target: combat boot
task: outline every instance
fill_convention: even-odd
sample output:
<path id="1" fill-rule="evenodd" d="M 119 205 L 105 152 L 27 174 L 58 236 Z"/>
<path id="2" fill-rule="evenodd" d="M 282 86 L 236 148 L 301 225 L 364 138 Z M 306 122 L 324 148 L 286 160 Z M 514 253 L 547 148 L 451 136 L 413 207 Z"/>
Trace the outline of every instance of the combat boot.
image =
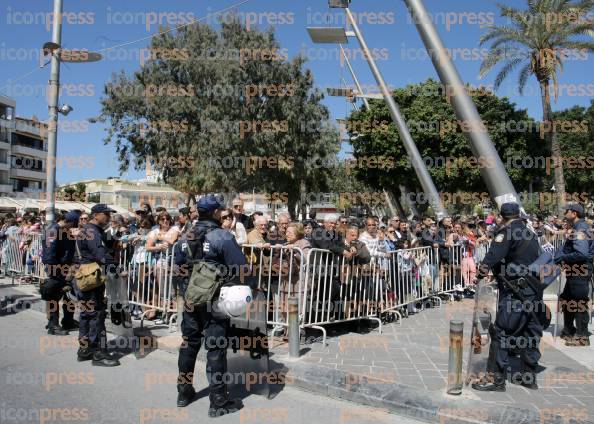
<path id="1" fill-rule="evenodd" d="M 119 360 L 114 358 L 106 352 L 98 350 L 93 353 L 92 361 L 92 365 L 96 366 L 109 367 L 119 366 L 120 364 Z"/>
<path id="2" fill-rule="evenodd" d="M 80 347 L 77 352 L 77 360 L 80 362 L 90 360 L 94 357 L 93 356 L 94 351 L 91 349 L 87 347 Z"/>
<path id="3" fill-rule="evenodd" d="M 224 388 L 210 393 L 209 397 L 210 401 L 210 405 L 208 413 L 209 417 L 219 417 L 231 413 L 239 411 L 243 406 L 241 399 L 237 398 L 233 399 L 230 399 L 225 386 Z"/>
<path id="4" fill-rule="evenodd" d="M 195 400 L 196 394 L 194 387 L 190 384 L 177 384 L 178 395 L 177 398 L 177 407 L 185 407 Z"/>
<path id="5" fill-rule="evenodd" d="M 69 335 L 69 331 L 55 324 L 49 323 L 47 327 L 47 334 L 50 335 L 57 335 L 62 336 Z"/>
<path id="6" fill-rule="evenodd" d="M 73 319 L 69 320 L 64 320 L 64 318 L 61 322 L 61 326 L 66 330 L 74 330 L 79 329 L 79 322 Z"/>
<path id="7" fill-rule="evenodd" d="M 536 371 L 536 367 L 526 363 L 522 363 L 522 375 L 521 384 L 522 386 L 532 390 L 537 390 L 538 388 Z"/>
<path id="8" fill-rule="evenodd" d="M 483 378 L 480 382 L 472 384 L 472 388 L 478 391 L 491 391 L 504 392 L 506 391 L 505 382 L 505 378 L 503 374 L 497 372 L 493 374 L 493 378 Z"/>

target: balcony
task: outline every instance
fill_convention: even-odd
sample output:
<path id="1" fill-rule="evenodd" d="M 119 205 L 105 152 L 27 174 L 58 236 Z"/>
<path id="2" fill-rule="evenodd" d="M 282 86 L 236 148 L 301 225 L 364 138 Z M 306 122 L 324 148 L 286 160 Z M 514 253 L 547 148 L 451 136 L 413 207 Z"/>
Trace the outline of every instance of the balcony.
<path id="1" fill-rule="evenodd" d="M 20 155 L 31 156 L 36 158 L 47 159 L 47 151 L 34 148 L 30 147 L 20 144 L 12 144 L 12 154 L 16 154 Z"/>
<path id="2" fill-rule="evenodd" d="M 46 180 L 46 173 L 45 169 L 39 171 L 35 170 L 28 169 L 10 168 L 10 174 L 11 178 L 15 178 L 31 180 Z"/>
<path id="3" fill-rule="evenodd" d="M 0 118 L 0 126 L 1 128 L 5 128 L 10 130 L 14 130 L 15 128 L 15 122 L 13 118 L 12 120 L 4 119 Z"/>
<path id="4" fill-rule="evenodd" d="M 24 120 L 20 118 L 16 118 L 15 123 L 15 130 L 21 132 L 32 135 L 36 137 L 45 138 L 47 135 L 47 125 L 43 122 L 27 120 Z"/>

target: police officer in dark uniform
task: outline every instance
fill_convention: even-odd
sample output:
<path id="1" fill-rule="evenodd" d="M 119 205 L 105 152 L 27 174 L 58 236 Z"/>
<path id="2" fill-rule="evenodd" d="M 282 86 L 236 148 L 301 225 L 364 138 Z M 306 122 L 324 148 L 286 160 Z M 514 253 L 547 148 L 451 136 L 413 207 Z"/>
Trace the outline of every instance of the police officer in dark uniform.
<path id="1" fill-rule="evenodd" d="M 572 228 L 567 240 L 559 253 L 555 256 L 555 263 L 560 264 L 565 271 L 566 277 L 566 283 L 560 298 L 564 321 L 564 326 L 561 335 L 568 346 L 590 346 L 588 324 L 590 318 L 589 311 L 589 291 L 593 268 L 592 259 L 594 255 L 594 234 L 584 219 L 584 208 L 579 204 L 575 203 L 567 205 L 565 213 L 565 218 Z"/>
<path id="2" fill-rule="evenodd" d="M 185 407 L 195 399 L 196 393 L 193 387 L 193 379 L 196 359 L 204 336 L 207 353 L 206 373 L 209 384 L 210 405 L 208 414 L 212 417 L 219 416 L 239 410 L 242 406 L 241 399 L 229 399 L 224 377 L 227 371 L 226 340 L 229 328 L 229 320 L 212 316 L 210 305 L 192 306 L 185 304 L 182 323 L 183 342 L 180 348 L 178 363 L 179 373 L 177 386 L 178 392 L 177 407 Z M 206 196 L 198 201 L 198 221 L 189 232 L 187 239 L 178 244 L 179 248 L 173 260 L 180 266 L 186 265 L 189 276 L 192 272 L 192 261 L 200 259 L 225 266 L 231 279 L 239 279 L 241 267 L 246 265 L 246 260 L 233 235 L 228 231 L 221 229 L 214 212 L 223 207 L 214 196 Z"/>
<path id="3" fill-rule="evenodd" d="M 77 297 L 80 303 L 80 318 L 79 341 L 80 347 L 77 353 L 78 361 L 92 360 L 92 365 L 110 367 L 120 365 L 119 361 L 107 353 L 106 346 L 106 334 L 105 321 L 106 315 L 105 284 L 85 292 L 77 290 Z M 76 241 L 77 255 L 76 261 L 81 264 L 98 263 L 103 273 L 115 272 L 117 266 L 113 252 L 113 246 L 116 240 L 109 240 L 103 230 L 109 225 L 112 210 L 106 204 L 95 204 L 91 210 L 92 219 L 82 228 L 82 233 Z"/>
<path id="4" fill-rule="evenodd" d="M 505 382 L 510 352 L 519 346 L 522 359 L 522 372 L 511 376 L 513 381 L 531 389 L 537 389 L 536 378 L 536 370 L 540 356 L 539 345 L 543 330 L 540 321 L 535 318 L 533 312 L 543 307 L 541 290 L 527 282 L 517 270 L 534 262 L 540 256 L 540 246 L 537 236 L 520 217 L 520 209 L 518 203 L 506 203 L 501 206 L 502 225 L 495 234 L 491 246 L 479 268 L 477 278 L 482 279 L 491 271 L 497 280 L 499 295 L 496 320 L 489 328 L 491 339 L 487 364 L 487 379 L 472 385 L 474 389 L 481 391 L 505 391 Z M 504 284 L 502 278 L 511 284 Z"/>
<path id="5" fill-rule="evenodd" d="M 51 335 L 67 335 L 69 330 L 78 329 L 78 324 L 74 319 L 75 304 L 68 297 L 66 293 L 72 289 L 67 279 L 74 256 L 75 247 L 74 238 L 70 233 L 70 229 L 78 227 L 79 215 L 74 212 L 68 212 L 62 220 L 56 213 L 57 224 L 56 221 L 45 229 L 42 250 L 42 261 L 45 267 L 45 272 L 47 277 L 42 286 L 41 292 L 43 300 L 47 301 L 49 317 L 48 316 L 47 332 Z M 59 325 L 59 300 L 63 300 L 62 309 L 63 309 L 62 326 Z"/>

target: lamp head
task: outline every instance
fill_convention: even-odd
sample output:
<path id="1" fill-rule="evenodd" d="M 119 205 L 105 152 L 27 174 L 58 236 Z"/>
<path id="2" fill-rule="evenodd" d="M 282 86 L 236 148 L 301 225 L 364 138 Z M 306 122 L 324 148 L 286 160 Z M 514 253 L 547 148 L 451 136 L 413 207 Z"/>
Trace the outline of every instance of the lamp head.
<path id="1" fill-rule="evenodd" d="M 348 8 L 351 1 L 352 0 L 329 0 L 329 7 L 332 8 Z"/>
<path id="2" fill-rule="evenodd" d="M 73 109 L 70 105 L 66 104 L 64 104 L 59 109 L 59 111 L 62 115 L 67 116 L 71 111 L 72 113 Z"/>

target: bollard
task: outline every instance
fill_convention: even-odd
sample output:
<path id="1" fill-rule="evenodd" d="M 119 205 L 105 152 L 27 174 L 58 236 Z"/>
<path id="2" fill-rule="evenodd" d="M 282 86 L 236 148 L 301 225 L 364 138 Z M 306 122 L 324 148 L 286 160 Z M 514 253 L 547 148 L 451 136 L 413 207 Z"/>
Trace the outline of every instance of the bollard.
<path id="1" fill-rule="evenodd" d="M 463 343 L 463 321 L 450 320 L 450 342 L 449 353 L 448 378 L 447 393 L 453 395 L 460 395 L 462 392 L 462 365 Z"/>
<path id="2" fill-rule="evenodd" d="M 289 350 L 289 356 L 293 358 L 298 358 L 300 355 L 300 332 L 298 316 L 298 299 L 295 297 L 289 297 L 288 302 L 288 328 Z"/>

